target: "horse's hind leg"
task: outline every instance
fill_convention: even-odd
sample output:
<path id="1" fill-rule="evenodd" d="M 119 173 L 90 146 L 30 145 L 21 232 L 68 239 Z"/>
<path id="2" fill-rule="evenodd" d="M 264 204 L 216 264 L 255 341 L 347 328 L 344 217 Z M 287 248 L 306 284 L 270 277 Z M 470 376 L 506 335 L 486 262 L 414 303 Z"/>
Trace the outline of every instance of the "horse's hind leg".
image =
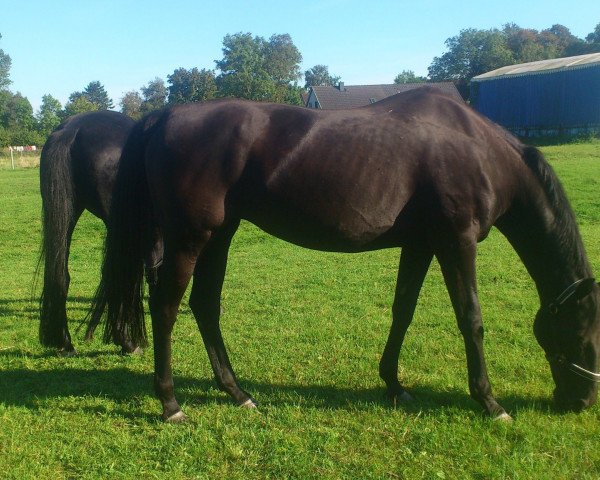
<path id="1" fill-rule="evenodd" d="M 53 346 L 66 354 L 71 354 L 75 352 L 68 326 L 66 310 L 67 295 L 70 283 L 70 276 L 68 267 L 71 241 L 75 227 L 83 211 L 81 207 L 74 205 L 72 214 L 66 223 L 66 230 L 58 231 L 55 225 L 46 225 L 45 240 L 46 246 L 44 276 L 44 285 L 42 294 L 40 318 L 40 336 L 45 345 Z"/>
<path id="2" fill-rule="evenodd" d="M 250 407 L 256 406 L 248 393 L 241 389 L 229 360 L 222 336 L 219 324 L 221 291 L 226 269 L 227 257 L 231 239 L 240 222 L 233 222 L 222 229 L 213 237 L 200 256 L 197 261 L 189 304 L 194 314 L 204 342 L 217 384 L 219 388 L 229 394 L 238 405 Z"/>
<path id="3" fill-rule="evenodd" d="M 387 342 L 379 366 L 380 375 L 386 384 L 388 397 L 394 402 L 410 400 L 410 396 L 401 385 L 398 380 L 398 363 L 400 350 L 407 330 L 412 320 L 418 297 L 421 287 L 431 262 L 433 254 L 429 249 L 415 246 L 407 246 L 402 249 L 395 295 L 392 311 L 393 319 Z"/>
<path id="4" fill-rule="evenodd" d="M 436 255 L 439 261 L 455 312 L 459 328 L 463 337 L 466 351 L 469 386 L 471 397 L 483 406 L 487 414 L 497 419 L 510 419 L 510 417 L 494 398 L 489 380 L 484 356 L 483 341 L 484 331 L 477 291 L 475 262 L 476 258 L 476 242 L 471 239 L 461 239 L 442 248 Z"/>
<path id="5" fill-rule="evenodd" d="M 175 422 L 185 419 L 174 394 L 174 389 L 171 364 L 171 334 L 177 315 L 179 305 L 193 272 L 198 250 L 191 251 L 187 248 L 174 248 L 165 243 L 165 254 L 163 264 L 159 270 L 158 281 L 150 296 L 149 302 L 152 320 L 155 371 L 154 376 L 154 383 L 155 391 L 162 404 L 163 410 L 162 418 L 166 421 Z"/>

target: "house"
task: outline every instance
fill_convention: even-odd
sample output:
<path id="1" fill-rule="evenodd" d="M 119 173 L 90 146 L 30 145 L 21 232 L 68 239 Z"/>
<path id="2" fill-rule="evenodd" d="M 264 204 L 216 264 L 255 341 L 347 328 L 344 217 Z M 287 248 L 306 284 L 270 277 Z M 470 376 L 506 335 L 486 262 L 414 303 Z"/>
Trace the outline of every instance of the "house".
<path id="1" fill-rule="evenodd" d="M 475 109 L 514 133 L 524 136 L 571 134 L 600 131 L 600 52 L 585 55 L 545 60 L 503 67 L 474 77 L 471 82 L 471 102 Z"/>
<path id="2" fill-rule="evenodd" d="M 367 85 L 346 85 L 341 81 L 338 86 L 313 86 L 309 87 L 308 94 L 304 104 L 307 108 L 315 108 L 327 110 L 345 109 L 359 107 L 371 104 L 393 95 L 406 91 L 422 87 L 426 85 L 436 87 L 462 101 L 462 98 L 455 86 L 452 82 L 427 83 L 397 84 Z"/>

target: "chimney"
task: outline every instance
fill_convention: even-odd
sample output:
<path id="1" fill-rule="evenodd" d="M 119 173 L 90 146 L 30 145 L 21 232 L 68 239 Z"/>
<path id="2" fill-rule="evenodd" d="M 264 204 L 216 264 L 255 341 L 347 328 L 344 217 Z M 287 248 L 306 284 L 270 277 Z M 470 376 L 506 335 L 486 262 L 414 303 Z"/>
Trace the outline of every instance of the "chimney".
<path id="1" fill-rule="evenodd" d="M 346 90 L 344 84 L 344 82 L 339 82 L 339 84 L 338 88 L 340 92 L 342 92 Z"/>

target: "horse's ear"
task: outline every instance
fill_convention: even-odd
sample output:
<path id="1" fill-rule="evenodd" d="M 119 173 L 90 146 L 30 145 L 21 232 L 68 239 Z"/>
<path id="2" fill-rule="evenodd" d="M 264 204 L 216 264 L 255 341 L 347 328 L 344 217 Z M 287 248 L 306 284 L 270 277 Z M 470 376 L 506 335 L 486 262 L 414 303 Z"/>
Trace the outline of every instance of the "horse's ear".
<path id="1" fill-rule="evenodd" d="M 578 285 L 576 290 L 574 294 L 576 300 L 580 300 L 591 293 L 595 283 L 595 278 L 588 278 L 583 281 Z"/>

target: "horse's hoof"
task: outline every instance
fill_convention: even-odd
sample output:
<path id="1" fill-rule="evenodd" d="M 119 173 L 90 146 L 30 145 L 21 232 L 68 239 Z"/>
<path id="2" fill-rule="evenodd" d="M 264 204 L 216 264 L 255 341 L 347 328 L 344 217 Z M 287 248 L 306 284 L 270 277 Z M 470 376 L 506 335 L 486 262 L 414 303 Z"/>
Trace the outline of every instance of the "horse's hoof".
<path id="1" fill-rule="evenodd" d="M 182 423 L 186 421 L 187 420 L 187 416 L 181 410 L 163 420 L 167 423 Z"/>
<path id="2" fill-rule="evenodd" d="M 57 351 L 57 355 L 60 357 L 67 357 L 65 358 L 77 356 L 77 354 L 76 350 L 72 347 L 68 348 L 62 348 L 58 350 Z"/>
<path id="3" fill-rule="evenodd" d="M 402 390 L 402 392 L 398 393 L 388 394 L 388 396 L 394 407 L 395 407 L 400 404 L 406 404 L 410 403 L 414 401 L 414 399 L 406 390 Z"/>
<path id="4" fill-rule="evenodd" d="M 134 350 L 130 351 L 126 349 L 123 347 L 121 351 L 121 355 L 125 355 L 140 356 L 143 354 L 143 350 L 141 347 L 137 346 Z"/>
<path id="5" fill-rule="evenodd" d="M 399 403 L 409 403 L 414 401 L 414 397 L 412 397 L 405 389 L 400 395 L 396 395 L 396 401 Z"/>
<path id="6" fill-rule="evenodd" d="M 503 412 L 495 417 L 494 420 L 495 421 L 504 422 L 508 422 L 508 423 L 513 421 L 513 419 L 510 415 L 505 412 Z"/>
<path id="7" fill-rule="evenodd" d="M 257 408 L 257 404 L 251 399 L 248 399 L 243 403 L 239 405 L 242 408 L 255 409 Z"/>

